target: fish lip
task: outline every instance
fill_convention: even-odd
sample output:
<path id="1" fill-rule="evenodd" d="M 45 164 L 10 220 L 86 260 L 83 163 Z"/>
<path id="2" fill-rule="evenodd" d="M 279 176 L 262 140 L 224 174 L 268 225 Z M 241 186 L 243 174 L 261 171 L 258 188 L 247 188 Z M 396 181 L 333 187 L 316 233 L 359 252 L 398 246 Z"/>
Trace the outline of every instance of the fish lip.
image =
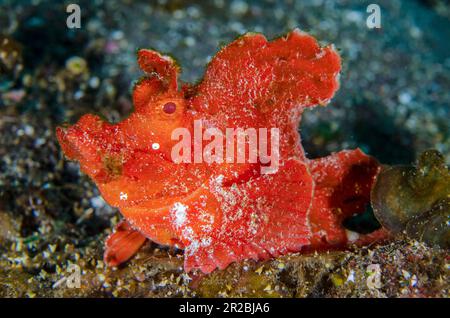
<path id="1" fill-rule="evenodd" d="M 73 141 L 70 140 L 69 136 L 70 130 L 70 126 L 68 125 L 64 125 L 62 126 L 58 126 L 56 129 L 56 137 L 60 146 L 67 157 L 71 159 L 76 158 L 80 156 L 80 153 L 76 146 L 74 145 Z"/>

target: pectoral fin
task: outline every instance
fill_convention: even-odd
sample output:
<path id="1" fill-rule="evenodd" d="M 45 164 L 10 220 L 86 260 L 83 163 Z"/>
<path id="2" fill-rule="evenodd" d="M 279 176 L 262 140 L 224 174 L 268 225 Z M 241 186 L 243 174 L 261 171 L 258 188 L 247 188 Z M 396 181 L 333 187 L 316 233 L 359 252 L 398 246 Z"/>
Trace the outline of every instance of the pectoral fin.
<path id="1" fill-rule="evenodd" d="M 115 229 L 113 233 L 108 237 L 105 243 L 104 260 L 107 265 L 112 267 L 117 266 L 126 261 L 130 259 L 139 249 L 143 245 L 146 240 L 146 237 L 136 230 L 131 227 L 129 223 L 125 221 L 121 221 L 121 222 L 117 224 Z"/>

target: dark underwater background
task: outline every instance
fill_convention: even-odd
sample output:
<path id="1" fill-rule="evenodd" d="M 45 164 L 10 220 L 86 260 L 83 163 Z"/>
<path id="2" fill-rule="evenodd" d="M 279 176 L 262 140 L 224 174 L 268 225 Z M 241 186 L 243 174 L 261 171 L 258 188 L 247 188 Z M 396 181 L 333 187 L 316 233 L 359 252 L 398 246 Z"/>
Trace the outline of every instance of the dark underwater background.
<path id="1" fill-rule="evenodd" d="M 125 117 L 132 109 L 130 94 L 132 85 L 142 74 L 137 66 L 135 53 L 138 48 L 151 48 L 175 56 L 182 68 L 181 80 L 191 82 L 201 79 L 205 66 L 220 47 L 246 32 L 260 32 L 270 39 L 284 34 L 297 27 L 313 35 L 324 45 L 333 43 L 338 49 L 343 61 L 340 90 L 328 106 L 305 111 L 300 128 L 305 148 L 310 158 L 320 157 L 342 149 L 359 147 L 385 164 L 411 164 L 425 149 L 436 148 L 450 161 L 450 2 L 443 0 L 381 0 L 374 2 L 381 7 L 381 28 L 369 29 L 366 24 L 368 5 L 375 1 L 332 1 L 322 0 L 300 1 L 244 1 L 240 0 L 186 1 L 177 0 L 141 1 L 124 0 L 64 1 L 16 1 L 0 0 L 0 251 L 0 296 L 67 296 L 72 295 L 97 296 L 138 295 L 147 296 L 202 295 L 217 296 L 214 286 L 228 280 L 226 276 L 204 283 L 204 292 L 192 291 L 179 270 L 179 260 L 169 261 L 165 250 L 150 245 L 154 259 L 144 265 L 137 259 L 129 269 L 107 274 L 97 260 L 101 258 L 102 241 L 118 218 L 117 211 L 105 203 L 91 181 L 80 172 L 77 164 L 65 160 L 56 141 L 54 128 L 64 122 L 74 123 L 82 114 L 89 112 L 99 113 L 114 123 Z M 352 269 L 338 259 L 286 261 L 293 271 L 287 273 L 276 262 L 269 266 L 279 270 L 273 279 L 285 287 L 289 296 L 396 296 L 412 292 L 401 283 L 388 286 L 378 294 L 361 288 L 334 290 L 340 278 L 332 275 L 348 276 Z M 444 283 L 438 265 L 445 263 L 441 254 L 403 242 L 399 243 L 406 254 L 410 247 L 423 256 L 422 261 L 436 262 L 436 272 L 428 272 L 430 265 L 412 264 L 405 255 L 395 258 L 388 247 L 378 251 L 378 262 L 404 263 L 407 272 L 413 267 L 428 278 L 421 293 L 445 297 L 449 281 L 444 271 Z M 59 290 L 53 286 L 62 276 L 67 264 L 80 261 L 92 284 L 79 291 Z M 81 11 L 81 29 L 68 29 L 66 7 L 69 3 L 79 4 Z M 116 286 L 118 281 L 134 276 L 137 271 L 146 278 L 124 291 Z M 335 265 L 335 272 L 316 272 L 328 262 Z M 315 289 L 301 290 L 301 279 L 310 280 Z M 354 262 L 368 263 L 367 257 L 354 254 Z M 264 290 L 266 282 L 246 278 Z M 409 276 L 394 268 L 390 275 Z M 311 268 L 306 275 L 298 268 Z"/>

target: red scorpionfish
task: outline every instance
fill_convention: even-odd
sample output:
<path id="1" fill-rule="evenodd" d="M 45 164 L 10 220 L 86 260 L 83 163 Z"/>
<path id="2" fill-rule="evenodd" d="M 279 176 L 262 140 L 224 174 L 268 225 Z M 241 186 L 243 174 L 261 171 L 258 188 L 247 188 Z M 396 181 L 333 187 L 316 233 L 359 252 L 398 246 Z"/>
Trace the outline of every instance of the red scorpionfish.
<path id="1" fill-rule="evenodd" d="M 262 34 L 247 33 L 220 50 L 209 64 L 202 81 L 196 85 L 185 85 L 180 88 L 177 79 L 180 69 L 173 59 L 151 50 L 138 50 L 138 63 L 146 75 L 135 85 L 133 92 L 134 112 L 119 124 L 111 124 L 94 115 L 86 114 L 74 126 L 57 128 L 57 137 L 66 156 L 80 163 L 81 170 L 92 178 L 106 201 L 119 209 L 124 218 L 106 240 L 104 259 L 109 266 L 116 266 L 132 257 L 147 239 L 160 244 L 184 249 L 184 267 L 187 272 L 197 268 L 206 273 L 227 267 L 230 263 L 246 259 L 262 260 L 293 252 L 341 248 L 351 244 L 368 244 L 385 236 L 383 229 L 364 235 L 349 235 L 342 223 L 345 218 L 363 212 L 370 199 L 370 189 L 379 170 L 379 163 L 359 150 L 347 150 L 319 159 L 311 160 L 306 157 L 297 129 L 303 111 L 307 108 L 327 104 L 339 87 L 338 78 L 341 67 L 340 57 L 332 46 L 320 47 L 314 38 L 297 29 L 285 36 L 269 42 Z M 278 168 L 271 173 L 260 173 L 268 161 L 261 157 L 251 161 L 247 149 L 244 162 L 238 163 L 234 160 L 199 162 L 193 158 L 198 142 L 182 153 L 194 160 L 178 162 L 172 159 L 172 152 L 179 140 L 172 139 L 172 132 L 180 126 L 195 135 L 195 123 L 201 123 L 201 133 L 210 128 L 224 131 L 229 128 L 279 128 L 278 159 Z"/>

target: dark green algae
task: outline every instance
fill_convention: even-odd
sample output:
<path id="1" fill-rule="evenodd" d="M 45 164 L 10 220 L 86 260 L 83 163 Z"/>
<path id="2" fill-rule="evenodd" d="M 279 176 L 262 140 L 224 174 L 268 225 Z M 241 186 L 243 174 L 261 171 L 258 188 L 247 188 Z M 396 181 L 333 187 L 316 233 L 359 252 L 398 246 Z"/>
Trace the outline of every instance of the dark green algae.
<path id="1" fill-rule="evenodd" d="M 372 190 L 371 199 L 375 216 L 381 224 L 395 234 L 405 232 L 409 237 L 423 241 L 431 245 L 436 245 L 448 249 L 450 245 L 450 169 L 445 163 L 444 157 L 437 150 L 428 150 L 421 154 L 415 166 L 396 166 L 386 167 L 382 169 Z"/>

